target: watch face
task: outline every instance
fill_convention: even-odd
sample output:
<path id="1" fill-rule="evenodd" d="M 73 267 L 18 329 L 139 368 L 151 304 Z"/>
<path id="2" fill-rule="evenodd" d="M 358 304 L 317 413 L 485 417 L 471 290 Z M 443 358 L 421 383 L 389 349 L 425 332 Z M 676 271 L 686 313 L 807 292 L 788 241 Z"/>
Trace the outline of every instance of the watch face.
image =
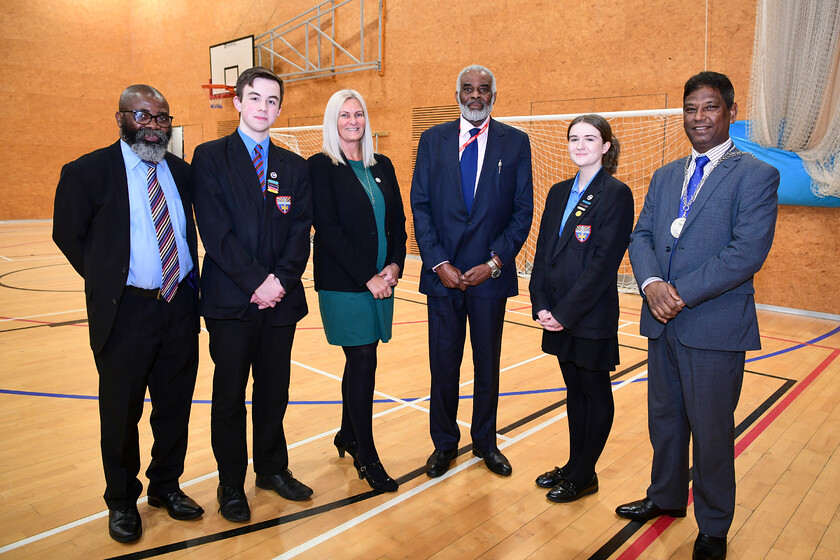
<path id="1" fill-rule="evenodd" d="M 492 271 L 491 276 L 493 279 L 498 278 L 501 274 L 501 269 L 497 268 L 496 269 Z"/>

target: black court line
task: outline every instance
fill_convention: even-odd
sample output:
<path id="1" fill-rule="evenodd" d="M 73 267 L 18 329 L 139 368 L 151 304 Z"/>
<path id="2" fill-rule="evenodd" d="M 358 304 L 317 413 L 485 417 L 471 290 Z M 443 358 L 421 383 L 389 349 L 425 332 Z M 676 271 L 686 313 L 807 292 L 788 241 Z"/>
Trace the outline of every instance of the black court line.
<path id="1" fill-rule="evenodd" d="M 372 490 L 359 494 L 288 515 L 237 528 L 153 548 L 113 557 L 107 560 L 137 560 L 154 557 L 227 539 L 283 525 L 295 521 L 316 516 L 325 513 L 378 496 L 381 492 Z M 504 434 L 565 405 L 567 399 L 563 398 L 557 402 L 541 410 L 500 429 L 497 433 Z M 400 485 L 425 475 L 426 467 L 422 466 L 396 479 Z M 626 375 L 647 363 L 647 359 L 617 372 L 611 376 L 611 381 Z M 471 451 L 472 445 L 468 444 L 457 449 L 459 457 Z"/>
<path id="2" fill-rule="evenodd" d="M 0 275 L 0 287 L 6 288 L 14 290 L 33 292 L 62 293 L 81 293 L 85 290 L 72 290 L 50 289 L 43 289 L 19 287 L 6 284 L 3 279 L 10 275 L 24 272 L 28 272 L 44 268 L 50 268 L 60 266 L 70 266 L 69 262 L 62 262 L 53 264 L 22 268 L 8 272 L 4 274 Z"/>
<path id="3" fill-rule="evenodd" d="M 735 427 L 735 440 L 754 424 L 796 384 L 795 380 L 767 374 L 745 370 L 746 373 L 777 379 L 784 381 L 783 385 L 771 395 L 749 415 Z M 629 521 L 614 536 L 591 556 L 588 560 L 606 560 L 614 554 L 636 534 L 647 523 L 639 521 Z M 693 466 L 689 470 L 689 483 L 693 482 Z"/>

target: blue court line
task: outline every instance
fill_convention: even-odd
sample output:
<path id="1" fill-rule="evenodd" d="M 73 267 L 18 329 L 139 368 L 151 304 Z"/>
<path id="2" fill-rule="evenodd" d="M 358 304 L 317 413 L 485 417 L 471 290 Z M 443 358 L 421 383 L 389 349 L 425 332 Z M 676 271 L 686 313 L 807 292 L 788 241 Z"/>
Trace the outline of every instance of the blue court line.
<path id="1" fill-rule="evenodd" d="M 745 363 L 748 363 L 773 357 L 803 348 L 815 344 L 840 332 L 840 325 L 830 331 L 806 342 L 799 344 L 771 353 L 747 359 Z M 72 399 L 89 400 L 98 400 L 97 396 L 63 394 L 0 389 L 0 394 L 10 394 L 14 395 Z M 500 393 L 500 396 L 515 396 L 565 391 L 565 388 L 554 388 L 529 391 L 521 391 Z M 339 400 L 332 401 L 290 401 L 289 405 L 311 405 L 315 404 L 326 405 L 339 405 L 343 402 Z M 388 399 L 376 399 L 373 403 L 382 404 L 394 402 Z M 193 404 L 211 404 L 210 400 L 193 400 Z M 463 400 L 473 398 L 472 394 L 458 397 Z M 646 381 L 644 377 L 633 382 Z M 402 399 L 407 401 L 418 400 L 416 399 Z M 251 401 L 246 401 L 246 404 L 251 404 Z M 144 401 L 150 402 L 148 398 Z"/>
<path id="2" fill-rule="evenodd" d="M 796 350 L 821 341 L 839 332 L 840 332 L 840 326 L 839 326 L 825 334 L 815 338 L 802 344 L 795 345 L 791 347 L 764 355 L 751 358 L 746 360 L 747 363 L 776 356 Z"/>
<path id="3" fill-rule="evenodd" d="M 89 400 L 98 400 L 98 396 L 39 392 L 15 390 L 0 389 L 0 394 L 7 394 L 25 396 L 57 398 Z M 518 396 L 566 391 L 565 387 L 523 391 L 502 392 L 499 396 Z M 319 401 L 309 400 L 304 401 L 290 401 L 288 405 L 342 405 L 342 400 L 323 400 Z M 396 402 L 391 399 L 375 399 L 373 402 L 377 404 L 386 404 Z M 196 399 L 191 402 L 194 404 L 211 404 L 212 400 L 202 399 Z M 427 398 L 408 398 L 400 399 L 409 402 L 416 402 L 429 399 Z M 461 395 L 459 399 L 472 399 L 474 395 Z M 647 380 L 647 378 L 641 378 L 633 381 L 633 383 Z M 615 385 L 623 381 L 616 381 L 611 383 Z M 247 399 L 246 404 L 250 405 L 252 402 Z M 150 399 L 146 398 L 144 402 L 150 402 Z"/>

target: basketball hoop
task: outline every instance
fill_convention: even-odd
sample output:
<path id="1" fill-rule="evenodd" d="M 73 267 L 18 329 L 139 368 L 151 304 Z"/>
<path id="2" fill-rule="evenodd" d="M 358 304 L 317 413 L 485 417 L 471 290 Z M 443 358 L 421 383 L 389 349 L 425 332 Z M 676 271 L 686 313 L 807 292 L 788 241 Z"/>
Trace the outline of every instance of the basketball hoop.
<path id="1" fill-rule="evenodd" d="M 207 84 L 201 84 L 201 87 L 207 90 L 211 109 L 223 109 L 223 105 L 221 99 L 235 97 L 235 87 L 223 84 L 217 84 L 209 83 Z"/>

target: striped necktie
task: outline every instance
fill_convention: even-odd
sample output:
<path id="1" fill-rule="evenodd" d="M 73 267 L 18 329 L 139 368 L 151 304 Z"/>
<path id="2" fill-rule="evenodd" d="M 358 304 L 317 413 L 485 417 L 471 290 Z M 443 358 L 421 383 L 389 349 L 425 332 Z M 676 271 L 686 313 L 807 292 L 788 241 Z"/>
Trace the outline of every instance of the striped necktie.
<path id="1" fill-rule="evenodd" d="M 152 218 L 155 226 L 161 261 L 162 273 L 162 279 L 159 297 L 171 303 L 178 287 L 180 271 L 177 247 L 164 193 L 157 178 L 155 162 L 143 161 L 148 167 L 147 178 L 149 199 Z"/>
<path id="2" fill-rule="evenodd" d="M 257 173 L 257 177 L 260 183 L 262 195 L 265 197 L 266 185 L 263 166 L 262 149 L 261 144 L 256 144 L 254 149 L 253 164 Z"/>

